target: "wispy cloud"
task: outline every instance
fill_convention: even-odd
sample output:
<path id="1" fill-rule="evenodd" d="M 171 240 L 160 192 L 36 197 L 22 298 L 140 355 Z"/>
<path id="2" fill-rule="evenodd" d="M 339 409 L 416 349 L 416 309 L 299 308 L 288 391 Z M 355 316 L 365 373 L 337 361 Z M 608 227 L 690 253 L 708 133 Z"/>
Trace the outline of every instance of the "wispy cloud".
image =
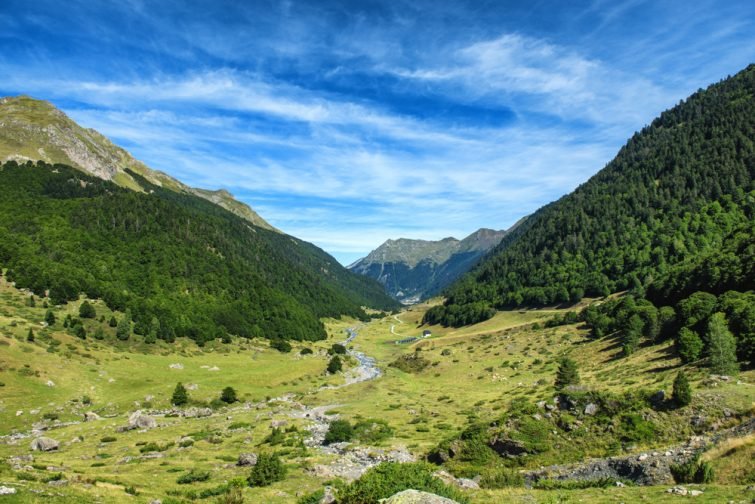
<path id="1" fill-rule="evenodd" d="M 755 5 L 743 0 L 720 5 L 712 0 L 702 0 L 692 5 L 634 0 L 618 2 L 594 1 L 586 8 L 565 2 L 505 3 L 404 1 L 376 4 L 338 1 L 225 3 L 206 0 L 151 2 L 136 0 L 111 3 L 6 0 L 0 7 L 0 88 L 6 93 L 26 93 L 55 102 L 80 123 L 105 133 L 148 164 L 196 186 L 229 189 L 279 228 L 320 245 L 346 263 L 390 238 L 463 236 L 480 227 L 502 228 L 576 187 L 607 163 L 627 137 L 688 93 L 755 60 Z"/>

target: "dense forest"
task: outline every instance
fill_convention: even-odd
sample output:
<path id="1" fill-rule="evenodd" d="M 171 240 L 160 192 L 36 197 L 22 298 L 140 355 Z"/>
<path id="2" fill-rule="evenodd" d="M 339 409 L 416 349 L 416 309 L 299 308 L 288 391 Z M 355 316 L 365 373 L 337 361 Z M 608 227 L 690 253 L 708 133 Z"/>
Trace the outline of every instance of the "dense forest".
<path id="1" fill-rule="evenodd" d="M 523 305 L 536 306 L 577 301 L 584 296 L 597 297 L 628 289 L 647 289 L 650 298 L 662 305 L 661 297 L 677 301 L 697 290 L 712 289 L 716 295 L 731 289 L 744 291 L 752 289 L 752 261 L 743 260 L 742 250 L 752 246 L 752 224 L 755 214 L 755 64 L 743 71 L 691 96 L 636 133 L 605 168 L 570 194 L 540 209 L 515 231 L 508 235 L 483 263 L 446 291 L 446 303 L 427 312 L 425 322 L 459 326 L 490 318 L 496 309 Z M 721 256 L 716 252 L 737 235 L 743 248 Z"/>
<path id="2" fill-rule="evenodd" d="M 397 306 L 374 280 L 350 273 L 322 250 L 298 239 L 258 227 L 201 198 L 163 189 L 150 183 L 135 173 L 130 173 L 143 187 L 144 193 L 127 190 L 64 165 L 51 166 L 41 162 L 20 165 L 12 161 L 0 166 L 0 266 L 9 280 L 57 304 L 78 299 L 80 295 L 104 300 L 111 309 L 128 312 L 137 335 L 155 331 L 168 342 L 177 336 L 190 337 L 200 342 L 227 334 L 278 339 L 315 340 L 326 336 L 319 318 L 344 315 L 366 318 L 362 305 L 386 310 Z"/>

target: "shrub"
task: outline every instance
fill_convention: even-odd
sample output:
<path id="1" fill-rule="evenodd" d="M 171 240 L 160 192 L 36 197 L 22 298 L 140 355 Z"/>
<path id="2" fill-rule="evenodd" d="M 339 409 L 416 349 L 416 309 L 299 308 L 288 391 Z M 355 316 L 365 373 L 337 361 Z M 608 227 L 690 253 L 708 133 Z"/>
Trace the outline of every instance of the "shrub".
<path id="1" fill-rule="evenodd" d="M 313 354 L 313 350 L 307 347 L 305 347 L 301 349 L 300 354 L 300 355 L 304 355 Z"/>
<path id="2" fill-rule="evenodd" d="M 188 394 L 186 389 L 180 381 L 174 390 L 171 400 L 172 405 L 180 406 L 184 405 L 188 403 Z"/>
<path id="3" fill-rule="evenodd" d="M 691 403 L 692 395 L 691 387 L 684 372 L 680 371 L 677 375 L 673 383 L 672 399 L 677 406 L 681 407 L 689 405 Z"/>
<path id="4" fill-rule="evenodd" d="M 103 443 L 108 443 L 113 442 L 117 440 L 117 438 L 113 436 L 106 436 L 102 438 L 99 440 Z"/>
<path id="5" fill-rule="evenodd" d="M 320 489 L 308 494 L 303 496 L 298 499 L 297 504 L 320 504 L 324 497 L 324 489 Z"/>
<path id="6" fill-rule="evenodd" d="M 335 420 L 330 423 L 329 428 L 325 436 L 324 441 L 326 445 L 339 442 L 345 442 L 349 441 L 353 438 L 354 434 L 353 428 L 349 422 L 345 420 Z"/>
<path id="7" fill-rule="evenodd" d="M 504 470 L 498 470 L 484 474 L 480 482 L 480 487 L 487 489 L 499 489 L 509 487 L 524 486 L 524 478 L 522 474 L 514 470 Z"/>
<path id="8" fill-rule="evenodd" d="M 331 355 L 344 355 L 348 352 L 345 346 L 341 344 L 336 343 L 331 346 L 331 347 L 328 352 Z"/>
<path id="9" fill-rule="evenodd" d="M 94 307 L 86 300 L 80 305 L 79 311 L 79 317 L 84 318 L 92 319 L 96 318 L 96 311 Z"/>
<path id="10" fill-rule="evenodd" d="M 652 423 L 643 419 L 641 415 L 632 413 L 633 414 L 625 414 L 622 418 L 622 426 L 623 438 L 628 441 L 641 442 L 647 442 L 652 440 L 655 435 L 655 428 Z"/>
<path id="11" fill-rule="evenodd" d="M 712 315 L 709 321 L 707 334 L 708 340 L 711 370 L 715 373 L 725 375 L 732 375 L 738 373 L 738 365 L 736 355 L 736 340 L 728 328 L 728 323 L 724 314 L 719 312 Z"/>
<path id="12" fill-rule="evenodd" d="M 430 365 L 430 361 L 422 357 L 418 351 L 412 354 L 403 355 L 388 365 L 390 366 L 399 369 L 404 372 L 409 373 L 418 373 L 422 371 Z"/>
<path id="13" fill-rule="evenodd" d="M 714 478 L 714 474 L 713 467 L 707 462 L 701 461 L 699 454 L 685 463 L 670 466 L 670 470 L 676 483 L 711 483 Z"/>
<path id="14" fill-rule="evenodd" d="M 429 492 L 465 504 L 469 502 L 465 495 L 433 476 L 435 467 L 423 462 L 415 463 L 406 463 L 386 462 L 370 469 L 360 478 L 338 492 L 337 500 L 338 504 L 367 504 L 378 503 L 380 499 L 387 498 L 406 489 L 412 489 Z"/>
<path id="15" fill-rule="evenodd" d="M 209 480 L 211 474 L 207 471 L 200 471 L 193 468 L 191 471 L 181 476 L 177 480 L 177 484 L 190 484 L 196 482 L 203 482 Z"/>
<path id="16" fill-rule="evenodd" d="M 224 388 L 221 394 L 220 400 L 225 403 L 230 404 L 234 403 L 238 401 L 236 391 L 231 387 L 229 386 Z"/>
<path id="17" fill-rule="evenodd" d="M 29 328 L 29 329 L 26 340 L 27 340 L 27 342 L 33 343 L 35 340 L 35 336 L 33 331 L 32 328 Z"/>
<path id="18" fill-rule="evenodd" d="M 693 362 L 699 359 L 703 349 L 703 342 L 696 332 L 686 327 L 680 330 L 677 340 L 677 347 L 680 358 L 686 363 Z"/>
<path id="19" fill-rule="evenodd" d="M 56 318 L 52 310 L 47 310 L 46 314 L 45 315 L 45 322 L 46 322 L 48 326 L 52 326 L 56 323 Z"/>
<path id="20" fill-rule="evenodd" d="M 339 356 L 335 354 L 329 362 L 327 368 L 327 373 L 334 374 L 340 372 L 342 369 L 342 362 Z"/>
<path id="21" fill-rule="evenodd" d="M 282 339 L 276 339 L 271 341 L 270 346 L 275 349 L 282 353 L 287 353 L 291 352 L 292 348 L 290 344 L 286 341 Z"/>
<path id="22" fill-rule="evenodd" d="M 254 487 L 259 486 L 267 486 L 278 481 L 285 479 L 286 473 L 286 468 L 277 454 L 271 454 L 261 453 L 258 458 L 257 463 L 252 469 L 250 475 L 247 480 L 250 486 Z"/>

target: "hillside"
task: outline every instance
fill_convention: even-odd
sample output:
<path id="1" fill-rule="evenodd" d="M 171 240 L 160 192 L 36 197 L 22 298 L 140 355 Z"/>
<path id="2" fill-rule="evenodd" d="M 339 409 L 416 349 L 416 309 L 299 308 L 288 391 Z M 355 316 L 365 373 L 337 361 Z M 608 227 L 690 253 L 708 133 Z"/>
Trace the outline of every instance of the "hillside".
<path id="1" fill-rule="evenodd" d="M 200 342 L 231 334 L 248 337 L 259 336 L 275 339 L 315 340 L 325 336 L 320 317 L 347 315 L 366 318 L 361 307 L 390 308 L 397 306 L 373 280 L 350 273 L 321 249 L 295 238 L 251 225 L 245 220 L 197 196 L 158 187 L 131 170 L 126 172 L 142 191 L 133 191 L 66 166 L 27 162 L 22 166 L 11 160 L 0 167 L 0 268 L 6 269 L 6 278 L 42 297 L 47 293 L 53 305 L 78 300 L 80 293 L 103 300 L 111 309 L 130 312 L 134 332 L 171 341 L 177 336 L 186 336 Z"/>
<path id="2" fill-rule="evenodd" d="M 755 215 L 755 196 L 753 182 L 755 169 L 755 64 L 737 74 L 700 91 L 664 113 L 641 131 L 633 136 L 606 167 L 572 193 L 540 209 L 522 226 L 504 238 L 495 251 L 471 273 L 447 290 L 447 304 L 429 313 L 428 320 L 454 325 L 461 325 L 489 317 L 495 309 L 512 306 L 574 302 L 584 296 L 604 296 L 612 292 L 650 286 L 655 279 L 665 276 L 678 265 L 715 252 L 734 230 L 752 221 Z"/>
<path id="3" fill-rule="evenodd" d="M 490 250 L 498 244 L 508 231 L 498 231 L 487 229 L 480 229 L 462 240 L 450 237 L 437 241 L 416 240 L 408 239 L 388 240 L 368 255 L 347 267 L 352 271 L 375 279 L 385 286 L 387 292 L 396 299 L 407 304 L 433 296 L 449 285 L 461 275 L 469 270 Z"/>
<path id="4" fill-rule="evenodd" d="M 206 199 L 236 214 L 257 226 L 272 230 L 276 230 L 247 205 L 236 200 L 226 191 L 213 191 L 191 188 L 164 173 L 149 168 L 95 130 L 82 128 L 61 111 L 48 102 L 25 96 L 0 98 L 0 161 L 15 160 L 20 162 L 41 160 L 49 164 L 59 163 L 71 166 L 102 179 L 112 181 L 118 185 L 138 191 L 142 189 L 130 174 L 129 170 L 139 174 L 155 185 L 179 192 L 193 194 Z"/>

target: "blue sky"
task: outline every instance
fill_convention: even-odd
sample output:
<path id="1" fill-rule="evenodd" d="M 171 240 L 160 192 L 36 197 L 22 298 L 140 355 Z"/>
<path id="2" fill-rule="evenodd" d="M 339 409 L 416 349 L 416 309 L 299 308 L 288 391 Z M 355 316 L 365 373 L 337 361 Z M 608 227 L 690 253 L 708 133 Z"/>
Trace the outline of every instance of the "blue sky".
<path id="1" fill-rule="evenodd" d="M 575 188 L 610 161 L 629 136 L 687 95 L 755 62 L 755 1 L 706 1 L 441 1 L 190 1 L 0 0 L 0 95 L 27 94 L 53 102 L 81 124 L 99 130 L 149 165 L 197 187 L 228 189 L 280 229 L 321 246 L 346 265 L 390 238 L 460 238 L 481 227 L 503 228 Z"/>

